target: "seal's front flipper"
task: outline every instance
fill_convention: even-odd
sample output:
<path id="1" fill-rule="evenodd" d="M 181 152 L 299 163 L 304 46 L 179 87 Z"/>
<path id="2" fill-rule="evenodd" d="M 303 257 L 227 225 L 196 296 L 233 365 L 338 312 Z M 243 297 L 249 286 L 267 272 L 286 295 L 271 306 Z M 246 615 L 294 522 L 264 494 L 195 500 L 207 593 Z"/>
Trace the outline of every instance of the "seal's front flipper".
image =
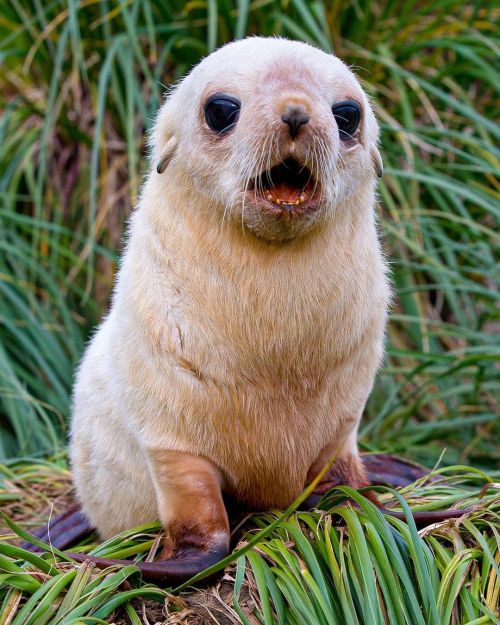
<path id="1" fill-rule="evenodd" d="M 401 458 L 385 454 L 369 454 L 361 456 L 351 455 L 345 458 L 335 461 L 315 490 L 313 494 L 308 497 L 303 504 L 305 509 L 317 506 L 323 495 L 329 490 L 336 486 L 345 485 L 357 489 L 369 486 L 384 485 L 395 487 L 404 487 L 427 475 L 429 470 L 417 464 Z M 308 476 L 309 483 L 321 469 L 321 462 L 324 463 L 325 453 L 316 462 L 311 469 Z M 364 494 L 378 505 L 380 505 L 376 496 L 373 492 L 368 491 Z"/>
<path id="2" fill-rule="evenodd" d="M 335 460 L 330 468 L 323 477 L 313 492 L 303 503 L 301 507 L 305 509 L 309 508 L 316 507 L 323 495 L 336 486 L 345 485 L 349 486 L 357 490 L 371 485 L 363 463 L 359 455 L 357 454 L 348 454 L 341 458 Z M 333 455 L 333 451 L 329 447 L 325 449 L 310 469 L 307 478 L 308 485 L 321 471 L 328 460 L 328 457 Z M 365 493 L 365 497 L 370 495 Z"/>
<path id="3" fill-rule="evenodd" d="M 92 562 L 101 569 L 116 565 L 137 565 L 145 579 L 168 586 L 176 585 L 187 580 L 224 558 L 229 552 L 230 531 L 227 514 L 222 497 L 223 476 L 214 464 L 203 457 L 181 452 L 160 450 L 150 450 L 148 461 L 156 492 L 159 516 L 165 528 L 165 536 L 162 554 L 158 561 L 135 563 L 129 560 L 120 560 L 69 552 L 68 555 L 78 562 Z M 49 525 L 36 531 L 34 535 L 59 549 L 64 549 L 90 533 L 93 529 L 79 508 L 74 508 L 54 519 Z M 40 550 L 33 545 L 25 543 L 24 547 L 34 551 Z"/>
<path id="4" fill-rule="evenodd" d="M 222 559 L 229 552 L 230 540 L 230 531 L 227 513 L 222 496 L 224 481 L 222 473 L 212 462 L 202 456 L 176 451 L 149 449 L 148 454 L 148 462 L 156 493 L 159 517 L 165 528 L 165 536 L 163 550 L 159 561 L 139 564 L 144 577 L 168 585 L 176 584 L 186 580 Z"/>
<path id="5" fill-rule="evenodd" d="M 192 577 L 223 559 L 228 553 L 227 540 L 221 539 L 218 545 L 214 540 L 207 548 L 181 548 L 176 555 L 168 559 L 161 559 L 151 562 L 143 562 L 135 563 L 130 560 L 110 559 L 79 553 L 68 552 L 67 555 L 79 562 L 92 562 L 99 568 L 105 568 L 116 565 L 134 565 L 138 567 L 144 580 L 154 582 L 158 585 L 169 586 L 174 586 L 186 581 Z"/>

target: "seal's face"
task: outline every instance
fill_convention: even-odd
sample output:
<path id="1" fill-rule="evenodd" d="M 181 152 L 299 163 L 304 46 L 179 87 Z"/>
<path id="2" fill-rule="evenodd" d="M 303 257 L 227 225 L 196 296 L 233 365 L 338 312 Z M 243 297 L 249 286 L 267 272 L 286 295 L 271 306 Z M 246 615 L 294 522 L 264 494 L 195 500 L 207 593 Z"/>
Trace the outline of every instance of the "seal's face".
<path id="1" fill-rule="evenodd" d="M 376 158 L 377 125 L 367 99 L 355 77 L 341 61 L 306 44 L 280 39 L 251 38 L 227 45 L 206 58 L 181 82 L 160 113 L 156 128 L 158 158 L 162 158 L 162 145 L 175 145 L 174 168 L 195 187 L 198 193 L 221 211 L 221 218 L 233 218 L 260 237 L 270 240 L 284 240 L 300 236 L 322 221 L 333 217 L 338 206 L 345 203 L 361 184 L 374 180 L 373 154 Z"/>

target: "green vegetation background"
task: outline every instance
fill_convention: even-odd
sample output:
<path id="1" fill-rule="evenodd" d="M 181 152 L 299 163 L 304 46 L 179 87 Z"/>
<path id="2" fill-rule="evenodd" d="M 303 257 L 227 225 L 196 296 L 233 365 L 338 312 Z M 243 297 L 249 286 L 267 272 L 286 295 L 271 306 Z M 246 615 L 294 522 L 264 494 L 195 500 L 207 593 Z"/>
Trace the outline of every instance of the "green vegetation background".
<path id="1" fill-rule="evenodd" d="M 0 17 L 0 457 L 43 455 L 64 448 L 73 373 L 91 330 L 106 310 L 126 225 L 147 167 L 145 138 L 166 87 L 186 73 L 200 58 L 222 43 L 245 34 L 281 35 L 301 39 L 337 54 L 351 64 L 371 96 L 382 127 L 382 144 L 386 173 L 379 187 L 381 229 L 396 291 L 388 338 L 386 361 L 368 405 L 361 432 L 362 446 L 405 454 L 432 466 L 446 447 L 444 463 L 468 463 L 492 469 L 498 462 L 498 394 L 500 370 L 493 362 L 498 356 L 498 220 L 499 212 L 497 99 L 499 87 L 498 9 L 493 3 L 441 0 L 437 2 L 261 0 L 172 2 L 83 0 L 53 1 L 1 0 Z"/>
<path id="2" fill-rule="evenodd" d="M 0 508 L 10 516 L 0 518 L 0 567 L 0 623 L 11 625 L 65 625 L 112 622 L 138 624 L 165 620 L 164 604 L 172 616 L 169 622 L 301 625 L 500 625 L 498 606 L 500 595 L 498 497 L 499 426 L 498 308 L 499 190 L 498 174 L 499 6 L 493 2 L 450 0 L 342 0 L 332 3 L 315 0 L 193 0 L 189 2 L 138 0 L 0 0 L 0 463 Z M 160 588 L 142 584 L 134 566 L 98 572 L 43 544 L 40 557 L 16 546 L 25 533 L 11 519 L 33 528 L 45 522 L 50 509 L 66 510 L 71 500 L 71 479 L 64 454 L 73 373 L 90 333 L 107 308 L 125 228 L 147 166 L 145 137 L 166 88 L 218 45 L 245 34 L 281 35 L 301 39 L 335 53 L 351 64 L 371 96 L 382 127 L 382 144 L 386 173 L 379 185 L 381 231 L 391 268 L 396 297 L 389 327 L 386 360 L 368 404 L 360 438 L 365 449 L 391 451 L 433 466 L 446 448 L 443 464 L 468 464 L 434 472 L 434 480 L 419 482 L 401 491 L 381 495 L 385 506 L 417 510 L 475 507 L 459 520 L 417 533 L 410 514 L 406 523 L 385 518 L 369 501 L 347 489 L 328 495 L 323 512 L 275 512 L 252 518 L 240 552 L 229 555 L 223 585 L 176 599 Z M 102 544 L 93 535 L 72 549 L 110 557 L 153 557 L 160 545 L 161 527 L 154 524 L 130 530 Z M 341 502 L 343 493 L 357 500 L 359 508 Z"/>

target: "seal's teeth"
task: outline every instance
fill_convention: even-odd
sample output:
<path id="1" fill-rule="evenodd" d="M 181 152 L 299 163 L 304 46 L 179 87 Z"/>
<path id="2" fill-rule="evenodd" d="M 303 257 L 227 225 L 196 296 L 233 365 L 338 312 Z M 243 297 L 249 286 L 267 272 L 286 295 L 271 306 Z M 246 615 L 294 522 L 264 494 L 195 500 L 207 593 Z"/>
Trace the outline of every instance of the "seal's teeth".
<path id="1" fill-rule="evenodd" d="M 267 200 L 277 205 L 288 207 L 292 207 L 297 206 L 303 203 L 305 199 L 305 196 L 302 196 L 293 201 L 280 198 L 275 198 L 270 194 L 266 195 Z"/>
<path id="2" fill-rule="evenodd" d="M 265 198 L 274 205 L 286 208 L 292 208 L 300 205 L 306 201 L 306 193 L 302 192 L 295 200 L 291 199 L 278 197 L 272 192 L 268 192 L 265 194 Z"/>

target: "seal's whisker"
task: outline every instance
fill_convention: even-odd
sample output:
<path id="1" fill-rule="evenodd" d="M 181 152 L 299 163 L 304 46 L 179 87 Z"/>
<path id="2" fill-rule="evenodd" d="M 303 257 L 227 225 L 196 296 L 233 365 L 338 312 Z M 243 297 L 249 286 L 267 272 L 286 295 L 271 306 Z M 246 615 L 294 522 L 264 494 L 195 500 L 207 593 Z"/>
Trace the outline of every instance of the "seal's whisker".
<path id="1" fill-rule="evenodd" d="M 331 166 L 332 162 L 331 155 L 326 146 L 324 142 L 320 139 L 319 144 L 323 160 L 320 166 L 320 172 L 326 172 L 331 171 L 332 167 Z M 323 197 L 324 194 L 323 189 L 327 188 L 327 185 L 325 183 L 321 185 L 320 191 Z"/>
<path id="2" fill-rule="evenodd" d="M 266 172 L 269 172 L 269 181 L 271 186 L 275 186 L 272 179 L 271 158 L 273 152 L 274 140 L 274 136 L 272 136 L 271 145 L 267 155 L 268 155 L 267 163 Z"/>
<path id="3" fill-rule="evenodd" d="M 245 181 L 242 198 L 241 209 L 242 230 L 244 231 L 245 204 L 248 188 L 252 179 L 252 169 L 254 168 L 252 163 L 248 163 L 247 172 L 245 175 Z M 266 140 L 262 145 L 260 153 L 257 159 L 257 163 L 259 166 L 261 158 L 264 156 L 267 143 L 267 137 Z M 252 142 L 252 148 L 258 146 L 259 139 L 260 138 L 256 136 Z M 254 190 L 255 199 L 257 199 L 257 193 L 255 185 Z"/>
<path id="4" fill-rule="evenodd" d="M 264 164 L 267 157 L 267 165 L 269 165 L 271 157 L 274 140 L 272 133 L 269 133 L 266 137 L 263 147 L 260 154 L 258 164 L 257 171 L 257 175 L 255 179 L 255 187 L 256 194 L 264 194 L 263 179 L 261 173 L 264 169 Z M 270 145 L 268 149 L 268 141 Z"/>
<path id="5" fill-rule="evenodd" d="M 319 166 L 319 162 L 317 151 L 317 139 L 315 135 L 313 135 L 313 148 L 312 155 L 313 167 L 313 171 L 318 172 L 320 171 Z M 313 188 L 311 194 L 311 198 L 316 193 L 318 184 L 318 175 L 314 179 L 314 183 Z"/>
<path id="6" fill-rule="evenodd" d="M 241 207 L 244 214 L 246 193 L 248 189 L 252 176 L 253 162 L 249 161 L 245 157 L 245 153 L 251 154 L 259 147 L 260 139 L 257 135 L 252 140 L 249 145 L 244 141 L 236 142 L 235 149 L 228 161 L 228 170 L 240 170 L 240 176 L 243 181 L 243 193 L 237 192 L 231 202 L 225 205 L 221 222 L 221 229 L 223 228 L 226 218 L 231 215 L 238 204 L 238 199 L 241 195 Z M 243 167 L 241 166 L 243 161 Z"/>

